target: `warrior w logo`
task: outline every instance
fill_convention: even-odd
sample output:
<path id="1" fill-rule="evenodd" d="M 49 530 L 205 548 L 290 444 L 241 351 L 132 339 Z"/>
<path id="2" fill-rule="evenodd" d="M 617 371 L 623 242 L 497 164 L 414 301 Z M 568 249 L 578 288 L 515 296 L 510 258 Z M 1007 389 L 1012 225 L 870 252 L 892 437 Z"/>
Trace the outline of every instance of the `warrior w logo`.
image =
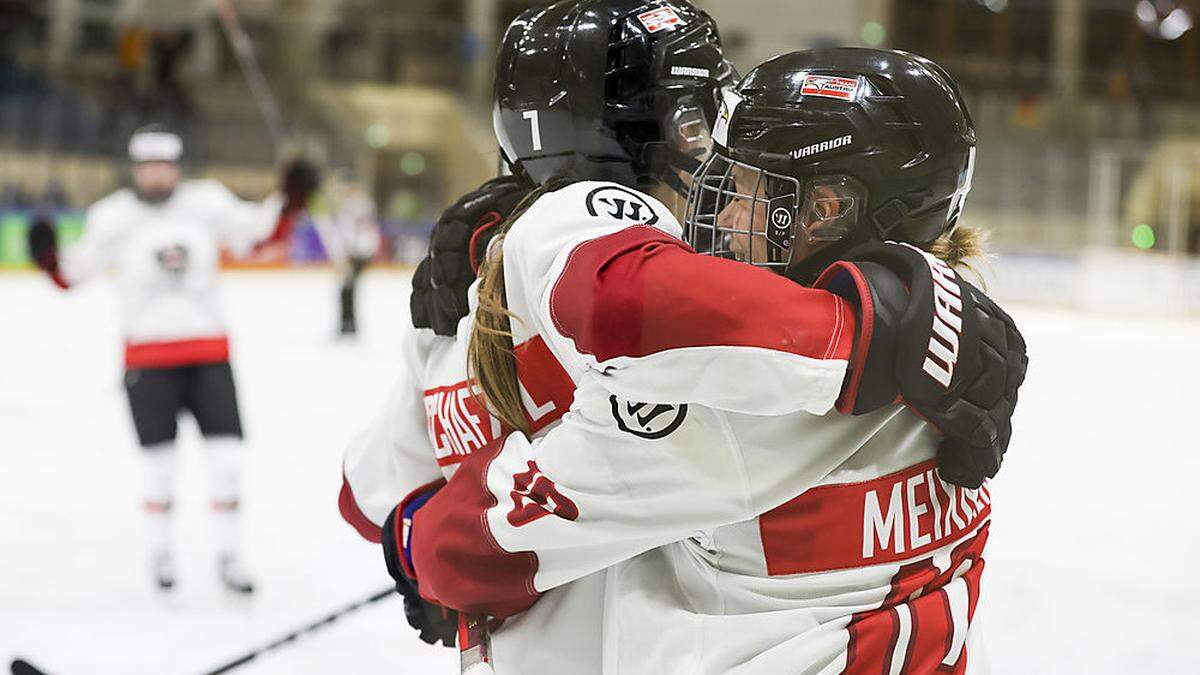
<path id="1" fill-rule="evenodd" d="M 674 431 L 683 423 L 687 413 L 687 404 L 660 404 L 638 402 L 621 401 L 614 395 L 609 397 L 613 415 L 620 430 L 647 439 L 656 439 L 665 437 Z"/>

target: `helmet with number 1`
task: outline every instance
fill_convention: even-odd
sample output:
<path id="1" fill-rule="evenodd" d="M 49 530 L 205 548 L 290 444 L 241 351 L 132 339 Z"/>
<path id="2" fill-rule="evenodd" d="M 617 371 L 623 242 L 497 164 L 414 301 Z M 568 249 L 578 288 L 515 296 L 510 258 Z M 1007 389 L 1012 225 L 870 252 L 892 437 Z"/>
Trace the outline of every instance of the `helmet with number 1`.
<path id="1" fill-rule="evenodd" d="M 514 172 L 524 174 L 540 185 L 557 176 L 578 180 L 610 180 L 636 189 L 660 180 L 683 192 L 685 187 L 680 175 L 691 175 L 711 149 L 711 132 L 720 100 L 719 87 L 732 83 L 734 70 L 724 58 L 716 25 L 708 15 L 685 0 L 570 0 L 524 11 L 508 28 L 498 55 L 495 88 L 494 127 L 504 157 Z"/>
<path id="2" fill-rule="evenodd" d="M 903 241 L 925 248 L 955 227 L 971 183 L 975 152 L 975 128 L 960 91 L 945 70 L 926 58 L 899 51 L 856 48 L 837 48 L 796 52 L 776 57 L 754 69 L 725 99 L 714 133 L 714 153 L 697 173 L 689 197 L 685 226 L 688 240 L 699 252 L 732 257 L 773 269 L 801 281 L 811 281 L 819 271 L 855 245 L 872 239 Z"/>

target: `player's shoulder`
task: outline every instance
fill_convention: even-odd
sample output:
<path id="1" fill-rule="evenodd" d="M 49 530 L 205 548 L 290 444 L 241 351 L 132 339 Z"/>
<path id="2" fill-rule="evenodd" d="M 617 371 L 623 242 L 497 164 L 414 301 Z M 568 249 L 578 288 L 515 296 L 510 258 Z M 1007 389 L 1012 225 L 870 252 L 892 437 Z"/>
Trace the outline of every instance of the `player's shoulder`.
<path id="1" fill-rule="evenodd" d="M 542 194 L 512 225 L 504 241 L 505 258 L 543 269 L 563 252 L 585 241 L 609 235 L 634 226 L 648 226 L 656 228 L 673 237 L 681 237 L 682 231 L 677 221 L 666 206 L 651 196 L 613 182 L 597 181 L 582 181 Z"/>
<path id="2" fill-rule="evenodd" d="M 91 204 L 87 210 L 86 218 L 89 227 L 101 227 L 111 223 L 118 223 L 125 219 L 131 210 L 137 207 L 139 201 L 131 188 L 126 187 L 117 190 Z"/>
<path id="3" fill-rule="evenodd" d="M 622 227 L 632 225 L 648 225 L 657 227 L 672 234 L 679 234 L 679 224 L 664 203 L 645 193 L 610 181 L 580 181 L 546 193 L 539 197 L 518 222 L 538 224 L 548 221 L 555 223 L 569 222 L 590 225 L 613 225 Z"/>
<path id="4" fill-rule="evenodd" d="M 181 181 L 176 190 L 176 195 L 179 199 L 188 201 L 197 200 L 206 200 L 216 198 L 223 198 L 232 194 L 230 190 L 218 180 L 210 178 L 193 178 Z"/>

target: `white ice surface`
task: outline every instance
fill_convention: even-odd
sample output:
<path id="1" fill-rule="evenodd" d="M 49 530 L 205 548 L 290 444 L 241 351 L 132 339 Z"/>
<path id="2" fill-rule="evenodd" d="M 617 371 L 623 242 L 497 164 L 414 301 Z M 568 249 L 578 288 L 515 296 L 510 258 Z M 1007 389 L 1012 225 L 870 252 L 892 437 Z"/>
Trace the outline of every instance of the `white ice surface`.
<path id="1" fill-rule="evenodd" d="M 200 443 L 192 425 L 183 426 L 176 540 L 182 568 L 174 597 L 165 601 L 150 590 L 143 553 L 138 456 L 120 382 L 120 344 L 114 323 L 115 299 L 106 281 L 64 295 L 33 275 L 0 275 L 0 660 L 22 655 L 56 675 L 202 672 L 325 612 L 389 585 L 377 551 L 342 522 L 336 510 L 340 452 L 349 435 L 376 410 L 395 375 L 398 338 L 407 319 L 407 277 L 393 272 L 369 272 L 360 293 L 363 338 L 353 345 L 332 340 L 336 291 L 332 272 L 233 273 L 225 277 L 239 390 L 247 433 L 246 550 L 261 589 L 249 602 L 225 597 L 214 584 Z M 1192 416 L 1200 416 L 1200 324 L 1131 321 L 1017 307 L 1033 361 L 1005 471 L 994 485 L 995 515 L 980 613 L 995 673 L 1200 673 L 1200 522 L 1192 513 L 1200 464 L 1200 442 Z M 244 667 L 243 673 L 457 673 L 455 652 L 423 646 L 406 625 L 399 598 L 390 598 Z"/>

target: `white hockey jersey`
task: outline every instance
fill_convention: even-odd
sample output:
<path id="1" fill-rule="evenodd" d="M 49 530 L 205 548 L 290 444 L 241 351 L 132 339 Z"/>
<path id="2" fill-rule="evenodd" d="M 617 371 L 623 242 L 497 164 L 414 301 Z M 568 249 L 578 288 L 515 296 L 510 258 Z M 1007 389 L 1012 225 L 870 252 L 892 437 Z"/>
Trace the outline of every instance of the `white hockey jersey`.
<path id="1" fill-rule="evenodd" d="M 436 336 L 429 330 L 412 331 L 404 345 L 404 370 L 382 413 L 352 441 L 345 455 L 339 507 L 344 519 L 369 541 L 379 542 L 379 528 L 397 502 L 412 490 L 441 476 L 449 478 L 464 459 L 506 433 L 472 398 L 466 375 L 466 344 L 471 322 L 461 321 L 457 340 Z M 602 672 L 601 645 L 605 571 L 553 588 L 533 608 L 509 620 L 493 635 L 492 648 L 498 673 Z M 614 199 L 637 199 L 628 209 L 638 222 L 646 223 L 679 254 L 678 225 L 660 203 L 609 183 L 585 183 L 546 197 L 522 217 L 512 236 L 517 247 L 524 232 L 537 232 L 547 246 L 561 246 L 565 253 L 573 243 L 623 231 L 632 223 L 624 213 L 613 213 Z M 540 334 L 521 335 L 516 351 L 525 404 L 536 437 L 544 433 L 572 404 L 575 382 Z M 718 380 L 744 365 L 762 374 L 768 371 L 755 361 L 794 360 L 830 375 L 821 379 L 824 400 L 835 398 L 846 363 L 827 363 L 740 345 L 728 335 L 713 335 L 691 329 L 700 339 L 731 340 L 712 370 L 714 388 L 685 383 L 675 385 L 685 399 L 709 395 L 737 404 L 737 391 Z M 806 291 L 766 274 L 767 279 L 816 298 L 838 325 L 837 339 L 808 328 L 806 314 L 778 311 L 779 321 L 788 317 L 797 326 L 774 335 L 779 343 L 820 341 L 813 351 L 846 352 L 853 318 L 833 295 Z M 636 379 L 640 366 L 656 368 L 674 358 L 684 366 L 712 360 L 706 349 L 692 351 L 666 350 L 622 369 L 621 379 L 629 390 L 649 397 L 667 386 L 654 377 Z M 592 193 L 594 208 L 603 208 L 592 216 L 580 205 Z M 687 261 L 707 268 L 711 260 L 688 255 Z M 517 252 L 511 259 L 515 267 L 532 261 Z M 583 362 L 566 360 L 578 374 L 587 370 Z M 735 272 L 763 273 L 744 266 L 733 266 Z M 793 410 L 797 404 L 784 401 L 782 410 Z M 801 375 L 778 363 L 783 372 Z M 555 234 L 554 242 L 540 235 Z M 573 214 L 565 205 L 576 205 Z"/>
<path id="2" fill-rule="evenodd" d="M 504 243 L 507 293 L 518 351 L 543 344 L 577 385 L 571 410 L 554 429 L 532 442 L 517 433 L 469 454 L 445 487 L 418 512 L 411 525 L 413 565 L 425 597 L 468 612 L 509 616 L 526 609 L 545 591 L 604 573 L 601 666 L 604 673 L 796 673 L 979 672 L 983 662 L 969 658 L 970 622 L 977 604 L 990 511 L 988 490 L 958 490 L 936 477 L 934 432 L 900 406 L 853 418 L 828 414 L 839 395 L 852 348 L 854 316 L 837 297 L 800 287 L 752 266 L 692 255 L 678 239 L 678 226 L 663 206 L 633 191 L 606 183 L 578 183 L 541 198 L 515 225 Z M 546 639 L 536 649 L 553 651 L 559 646 Z"/>
<path id="3" fill-rule="evenodd" d="M 221 246 L 241 255 L 272 231 L 283 201 L 276 195 L 260 203 L 244 202 L 215 180 L 188 180 L 180 183 L 170 198 L 161 204 L 149 204 L 139 200 L 131 189 L 121 189 L 93 204 L 87 211 L 82 239 L 64 251 L 60 269 L 69 284 L 78 284 L 113 268 L 117 269 L 121 324 L 126 343 L 125 365 L 130 368 L 170 366 L 228 360 L 228 343 L 217 278 Z"/>

